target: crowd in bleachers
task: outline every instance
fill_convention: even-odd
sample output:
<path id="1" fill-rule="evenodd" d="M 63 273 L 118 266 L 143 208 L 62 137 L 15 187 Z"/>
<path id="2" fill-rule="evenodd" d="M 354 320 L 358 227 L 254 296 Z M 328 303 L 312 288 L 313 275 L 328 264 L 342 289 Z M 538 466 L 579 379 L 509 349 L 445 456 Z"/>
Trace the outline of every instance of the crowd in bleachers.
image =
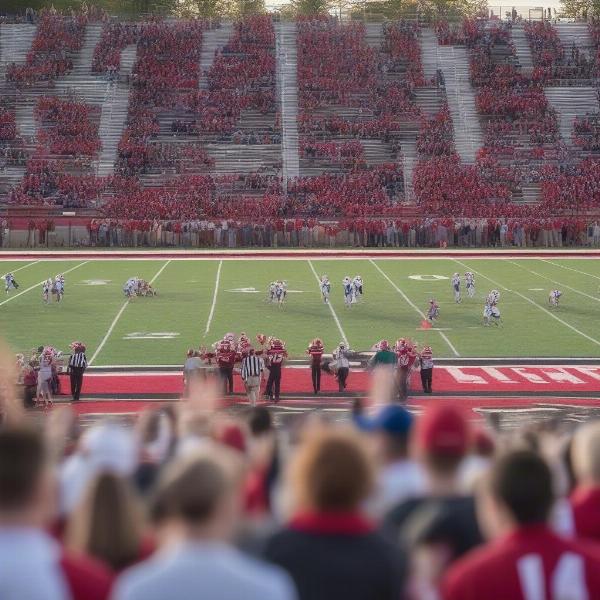
<path id="1" fill-rule="evenodd" d="M 500 419 L 488 423 L 449 401 L 428 402 L 417 415 L 391 400 L 392 381 L 385 366 L 375 370 L 372 396 L 333 418 L 322 412 L 310 412 L 277 423 L 267 407 L 259 406 L 243 412 L 220 411 L 217 383 L 191 381 L 186 399 L 146 409 L 131 423 L 99 418 L 87 424 L 70 408 L 55 409 L 36 430 L 27 422 L 13 392 L 10 367 L 3 364 L 0 403 L 0 566 L 3 586 L 16 598 L 55 600 L 185 600 L 197 594 L 217 600 L 243 597 L 249 600 L 329 600 L 342 594 L 348 600 L 523 598 L 543 584 L 544 573 L 565 575 L 567 585 L 585 599 L 600 596 L 600 540 L 597 505 L 600 494 L 600 426 L 594 421 L 581 424 L 555 418 L 513 426 Z"/>
<path id="2" fill-rule="evenodd" d="M 524 73 L 518 66 L 509 23 L 468 19 L 459 26 L 438 21 L 436 29 L 440 43 L 465 44 L 469 49 L 471 76 L 485 140 L 474 165 L 462 165 L 455 152 L 452 121 L 446 104 L 434 116 L 426 116 L 416 104 L 414 88 L 435 83 L 424 81 L 416 24 L 400 21 L 383 25 L 379 45 L 368 45 L 364 23 L 339 21 L 327 17 L 302 19 L 297 23 L 300 154 L 308 168 L 334 172 L 291 180 L 286 187 L 281 181 L 256 184 L 263 171 L 275 179 L 280 173 L 281 161 L 235 180 L 214 173 L 215 156 L 203 146 L 205 142 L 254 146 L 281 143 L 281 130 L 275 96 L 275 33 L 271 18 L 248 17 L 233 25 L 230 39 L 216 54 L 201 90 L 200 55 L 203 31 L 216 24 L 199 20 L 120 23 L 105 20 L 100 41 L 95 50 L 92 68 L 96 74 L 118 69 L 120 51 L 129 44 L 138 44 L 137 61 L 133 71 L 128 120 L 119 145 L 114 177 L 94 178 L 92 162 L 100 150 L 98 109 L 71 98 L 39 97 L 34 114 L 39 127 L 36 149 L 29 153 L 19 141 L 12 99 L 0 106 L 1 165 L 26 165 L 26 176 L 8 195 L 9 203 L 99 208 L 103 196 L 112 197 L 103 214 L 121 219 L 171 219 L 179 213 L 183 219 L 299 218 L 342 220 L 355 213 L 368 218 L 402 215 L 405 190 L 402 169 L 402 129 L 414 122 L 418 160 L 413 176 L 414 195 L 424 215 L 462 217 L 530 217 L 530 207 L 511 204 L 527 185 L 541 186 L 543 208 L 556 213 L 574 206 L 594 210 L 598 205 L 595 180 L 596 114 L 576 118 L 573 136 L 574 150 L 567 148 L 568 140 L 559 140 L 557 116 L 543 92 L 548 77 Z M 64 73 L 73 54 L 80 47 L 88 14 L 61 16 L 50 12 L 40 15 L 38 32 L 23 71 L 42 64 Z M 563 48 L 555 28 L 550 23 L 525 24 L 537 69 L 553 69 L 584 60 L 574 49 Z M 274 121 L 263 129 L 242 127 L 239 120 L 246 109 L 272 116 Z M 369 140 L 375 140 L 390 162 L 371 166 L 365 149 Z M 144 188 L 137 176 L 152 176 L 152 187 Z M 579 166 L 578 149 L 593 154 Z M 16 72 L 9 66 L 7 84 L 14 85 Z M 196 175 L 200 178 L 175 181 L 173 175 Z M 592 38 L 598 25 L 590 23 Z"/>
<path id="3" fill-rule="evenodd" d="M 42 81 L 52 81 L 68 72 L 72 67 L 74 54 L 81 49 L 87 18 L 86 14 L 80 13 L 68 17 L 43 11 L 38 22 L 36 34 L 31 49 L 27 56 L 25 64 L 19 65 L 13 63 L 8 65 L 6 76 L 7 80 L 22 85 L 29 85 Z"/>
<path id="4" fill-rule="evenodd" d="M 573 42 L 571 48 L 564 48 L 556 29 L 550 22 L 544 21 L 526 22 L 524 28 L 533 54 L 535 69 L 532 75 L 534 79 L 543 81 L 552 80 L 583 79 L 591 79 L 597 76 L 597 67 L 594 61 L 588 59 L 585 51 L 581 51 Z"/>

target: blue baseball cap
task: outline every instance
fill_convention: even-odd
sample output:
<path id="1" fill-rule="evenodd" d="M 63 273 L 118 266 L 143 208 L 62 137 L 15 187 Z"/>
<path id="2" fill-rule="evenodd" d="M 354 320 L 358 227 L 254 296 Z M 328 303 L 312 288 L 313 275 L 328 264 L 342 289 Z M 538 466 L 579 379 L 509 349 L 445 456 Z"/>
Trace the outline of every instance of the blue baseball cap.
<path id="1" fill-rule="evenodd" d="M 407 435 L 410 431 L 414 420 L 412 414 L 402 406 L 395 404 L 385 406 L 374 418 L 369 418 L 362 415 L 355 417 L 355 424 L 363 431 L 370 432 L 381 431 L 390 435 L 397 435 L 402 436 Z"/>

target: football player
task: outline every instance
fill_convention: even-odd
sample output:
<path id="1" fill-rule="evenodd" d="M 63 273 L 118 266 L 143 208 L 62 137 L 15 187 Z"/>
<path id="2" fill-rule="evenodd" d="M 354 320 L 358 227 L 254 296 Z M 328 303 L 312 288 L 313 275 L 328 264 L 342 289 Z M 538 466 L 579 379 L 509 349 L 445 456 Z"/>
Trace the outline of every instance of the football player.
<path id="1" fill-rule="evenodd" d="M 281 281 L 277 281 L 275 287 L 275 300 L 278 304 L 280 308 L 282 307 L 286 297 L 287 293 L 287 286 Z"/>
<path id="2" fill-rule="evenodd" d="M 329 303 L 329 298 L 331 289 L 331 285 L 327 275 L 322 275 L 320 282 L 320 289 L 324 304 L 325 303 Z"/>
<path id="3" fill-rule="evenodd" d="M 343 280 L 343 285 L 345 308 L 351 308 L 352 304 L 354 301 L 354 287 L 351 279 L 347 275 Z"/>
<path id="4" fill-rule="evenodd" d="M 559 303 L 559 300 L 562 295 L 561 291 L 557 289 L 553 290 L 551 290 L 549 294 L 549 302 L 550 306 L 554 307 L 558 307 Z"/>
<path id="5" fill-rule="evenodd" d="M 439 318 L 439 305 L 434 299 L 430 299 L 428 308 L 427 313 L 427 319 L 432 323 Z"/>
<path id="6" fill-rule="evenodd" d="M 5 290 L 7 294 L 9 293 L 11 289 L 18 289 L 19 286 L 15 279 L 13 274 L 12 273 L 8 273 L 4 276 L 5 284 Z"/>
<path id="7" fill-rule="evenodd" d="M 501 317 L 498 305 L 500 294 L 497 290 L 492 290 L 487 297 L 483 312 L 484 324 L 485 326 L 489 326 L 493 322 L 497 326 L 499 326 L 501 322 Z"/>
<path id="8" fill-rule="evenodd" d="M 63 299 L 64 295 L 64 277 L 61 273 L 55 276 L 53 287 L 57 302 L 59 302 Z"/>
<path id="9" fill-rule="evenodd" d="M 363 293 L 363 281 L 361 275 L 356 275 L 352 281 L 355 301 L 359 301 L 362 297 Z"/>
<path id="10" fill-rule="evenodd" d="M 50 301 L 50 295 L 52 287 L 52 280 L 53 279 L 49 278 L 43 283 L 42 288 L 42 296 L 45 303 L 48 304 Z"/>
<path id="11" fill-rule="evenodd" d="M 454 292 L 454 296 L 456 304 L 461 302 L 461 297 L 460 284 L 461 282 L 459 273 L 454 273 L 454 274 L 451 281 Z"/>
<path id="12" fill-rule="evenodd" d="M 123 288 L 124 293 L 129 300 L 136 296 L 137 292 L 138 282 L 137 278 L 134 277 L 127 280 Z"/>
<path id="13" fill-rule="evenodd" d="M 473 272 L 465 272 L 465 280 L 467 292 L 468 297 L 471 298 L 475 297 L 475 280 Z"/>
<path id="14" fill-rule="evenodd" d="M 275 302 L 276 298 L 276 291 L 277 283 L 274 281 L 269 284 L 268 293 L 268 301 L 272 303 Z"/>

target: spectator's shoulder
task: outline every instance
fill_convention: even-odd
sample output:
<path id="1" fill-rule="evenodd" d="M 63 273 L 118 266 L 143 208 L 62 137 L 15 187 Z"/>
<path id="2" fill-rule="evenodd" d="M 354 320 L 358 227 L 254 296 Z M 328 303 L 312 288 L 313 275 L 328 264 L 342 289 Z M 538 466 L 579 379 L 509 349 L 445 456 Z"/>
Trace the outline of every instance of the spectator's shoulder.
<path id="1" fill-rule="evenodd" d="M 109 596 L 113 580 L 112 572 L 103 564 L 87 556 L 66 552 L 62 554 L 60 564 L 69 587 L 73 600 L 106 600 Z"/>
<path id="2" fill-rule="evenodd" d="M 134 600 L 147 598 L 150 590 L 154 589 L 156 578 L 161 570 L 156 561 L 151 556 L 149 559 L 131 567 L 126 570 L 117 578 L 113 588 L 112 600 Z"/>
<path id="3" fill-rule="evenodd" d="M 447 572 L 442 582 L 442 599 L 447 600 L 466 600 L 472 597 L 470 591 L 477 590 L 480 582 L 488 580 L 490 574 L 497 574 L 496 565 L 502 561 L 502 550 L 498 544 L 487 544 L 471 551 L 462 558 L 454 562 Z M 483 593 L 483 589 L 478 590 Z"/>
<path id="4" fill-rule="evenodd" d="M 252 588 L 255 595 L 248 594 L 248 598 L 260 598 L 264 600 L 294 600 L 296 596 L 296 590 L 291 578 L 284 569 L 259 559 L 244 554 L 236 550 L 232 550 L 232 559 L 229 564 L 233 572 Z"/>

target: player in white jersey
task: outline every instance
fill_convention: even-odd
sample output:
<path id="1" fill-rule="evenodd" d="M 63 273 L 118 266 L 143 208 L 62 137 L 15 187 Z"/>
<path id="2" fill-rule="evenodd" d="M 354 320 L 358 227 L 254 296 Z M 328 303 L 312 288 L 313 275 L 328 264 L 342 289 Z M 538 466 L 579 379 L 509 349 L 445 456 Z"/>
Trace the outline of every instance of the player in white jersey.
<path id="1" fill-rule="evenodd" d="M 465 279 L 467 294 L 469 298 L 475 297 L 475 280 L 473 272 L 465 272 Z"/>
<path id="2" fill-rule="evenodd" d="M 64 276 L 61 274 L 57 274 L 55 278 L 53 285 L 53 292 L 56 296 L 57 303 L 63 299 L 64 295 Z"/>
<path id="3" fill-rule="evenodd" d="M 342 280 L 343 286 L 344 297 L 345 307 L 350 309 L 354 300 L 354 288 L 351 279 L 347 276 Z"/>
<path id="4" fill-rule="evenodd" d="M 131 299 L 136 296 L 137 292 L 138 284 L 138 278 L 133 277 L 128 279 L 123 287 L 123 291 L 127 298 Z"/>
<path id="5" fill-rule="evenodd" d="M 42 296 L 45 303 L 48 304 L 50 301 L 50 295 L 52 287 L 52 280 L 53 279 L 49 278 L 43 283 L 42 288 Z"/>
<path id="6" fill-rule="evenodd" d="M 484 325 L 489 326 L 492 322 L 498 326 L 501 322 L 501 317 L 498 305 L 500 294 L 497 290 L 492 290 L 487 297 L 483 312 Z"/>
<path id="7" fill-rule="evenodd" d="M 461 295 L 460 286 L 461 282 L 459 273 L 454 273 L 454 274 L 451 281 L 454 294 L 455 302 L 460 304 L 461 300 Z"/>
<path id="8" fill-rule="evenodd" d="M 352 281 L 353 286 L 354 298 L 356 302 L 362 299 L 363 291 L 363 281 L 361 276 L 357 274 Z"/>
<path id="9" fill-rule="evenodd" d="M 282 281 L 277 281 L 275 287 L 275 300 L 278 304 L 280 308 L 282 307 L 287 295 L 287 284 Z"/>
<path id="10" fill-rule="evenodd" d="M 561 291 L 557 289 L 553 290 L 551 290 L 549 294 L 549 302 L 550 306 L 554 307 L 558 307 L 559 303 L 559 300 L 562 295 Z"/>
<path id="11" fill-rule="evenodd" d="M 272 303 L 276 301 L 276 292 L 277 282 L 274 281 L 269 284 L 268 293 L 268 301 Z"/>
<path id="12" fill-rule="evenodd" d="M 327 276 L 323 275 L 320 280 L 320 289 L 324 304 L 325 303 L 329 303 L 329 300 L 331 288 L 331 284 Z"/>
<path id="13" fill-rule="evenodd" d="M 12 273 L 8 273 L 4 276 L 5 284 L 5 290 L 7 294 L 9 293 L 11 289 L 18 289 L 19 286 L 15 279 L 13 274 Z"/>

